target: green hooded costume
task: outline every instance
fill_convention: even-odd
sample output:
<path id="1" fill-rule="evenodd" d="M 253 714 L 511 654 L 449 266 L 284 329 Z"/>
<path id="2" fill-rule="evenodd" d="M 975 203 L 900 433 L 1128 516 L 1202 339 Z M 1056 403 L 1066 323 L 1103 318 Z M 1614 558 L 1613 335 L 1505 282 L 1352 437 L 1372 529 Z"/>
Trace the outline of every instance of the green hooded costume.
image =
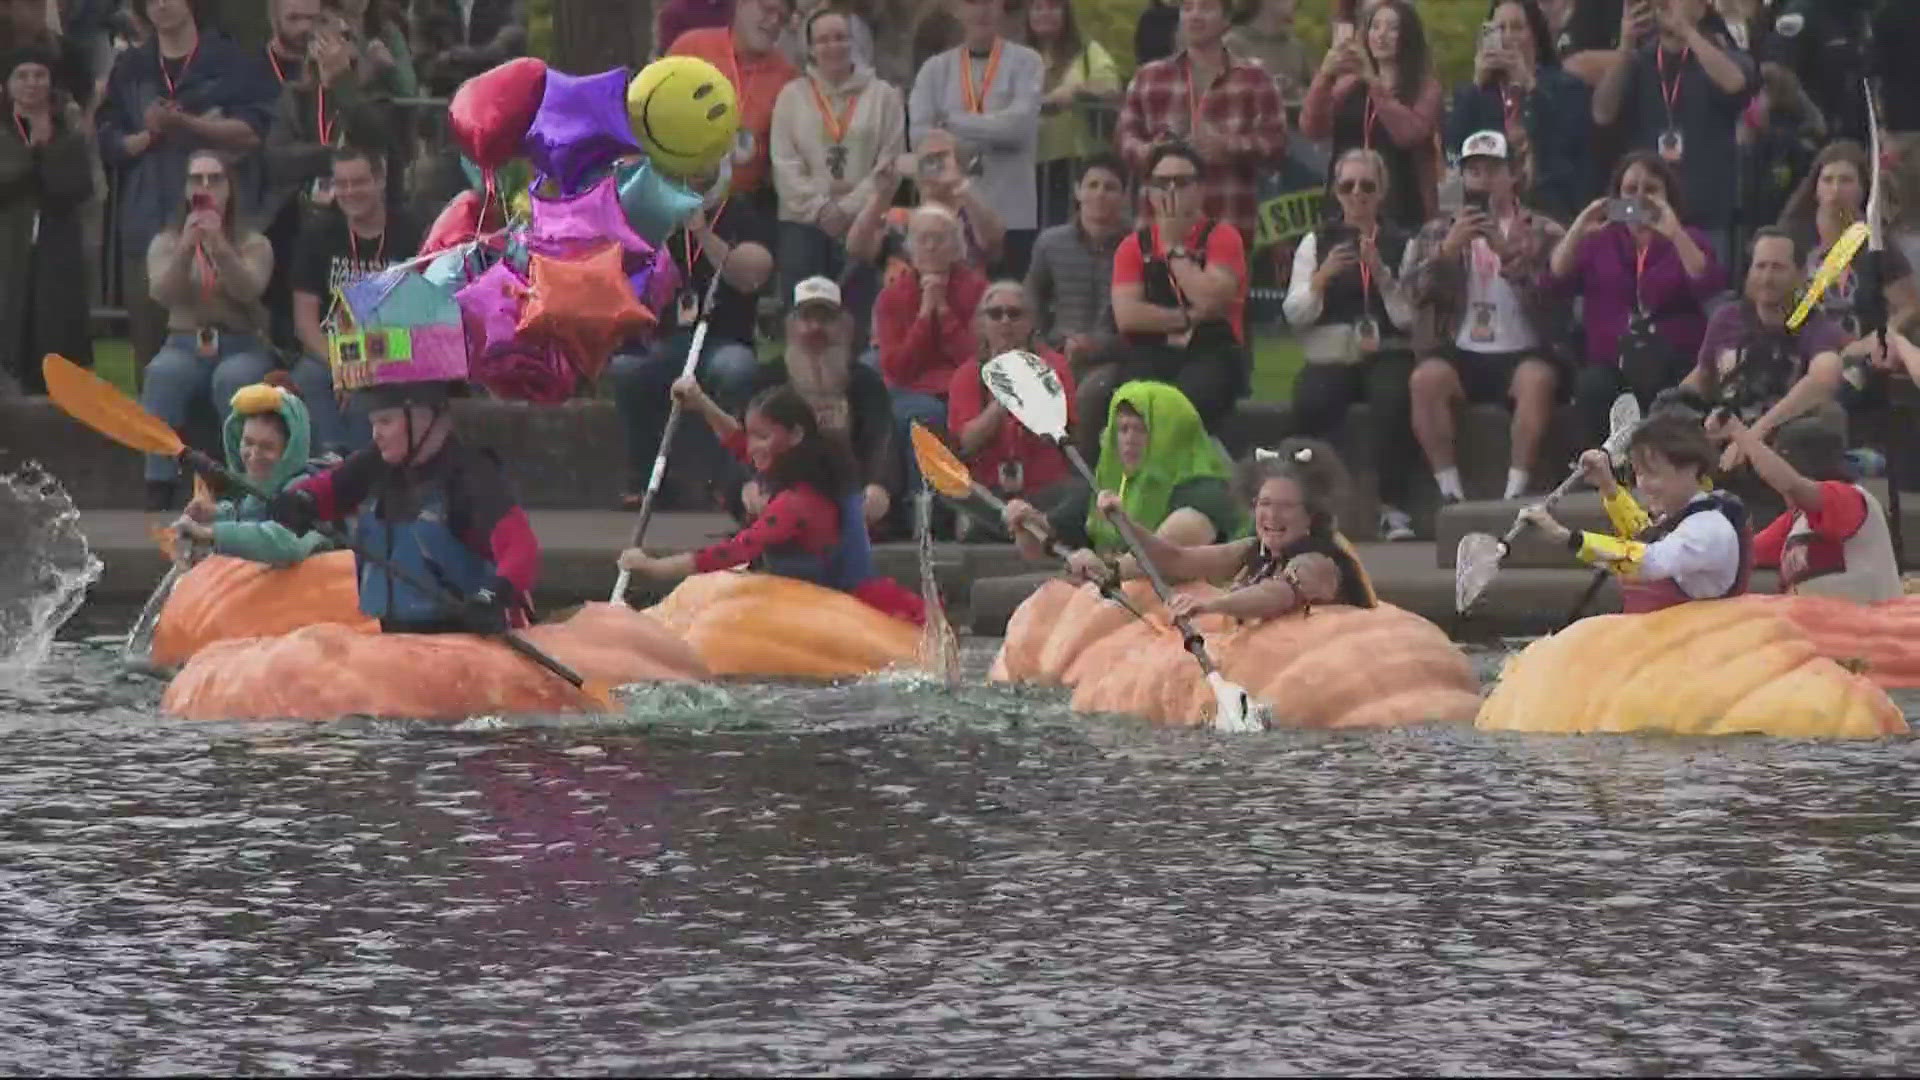
<path id="1" fill-rule="evenodd" d="M 1247 534 L 1248 520 L 1231 496 L 1228 461 L 1210 437 L 1192 403 L 1174 386 L 1159 382 L 1133 381 L 1120 386 L 1113 394 L 1095 474 L 1099 489 L 1118 492 L 1128 516 L 1143 529 L 1154 530 L 1177 508 L 1191 507 L 1208 517 L 1222 541 Z M 1124 470 L 1117 444 L 1117 418 L 1123 405 L 1142 416 L 1147 426 L 1148 444 L 1142 465 L 1130 474 Z M 1126 550 L 1124 540 L 1095 505 L 1087 511 L 1086 530 L 1093 549 L 1104 554 Z"/>
<path id="2" fill-rule="evenodd" d="M 269 517 L 267 504 L 249 493 L 237 499 L 219 502 L 211 528 L 215 553 L 281 566 L 290 566 L 331 545 L 315 531 L 298 536 Z M 236 392 L 234 406 L 225 423 L 223 433 L 228 468 L 237 475 L 246 475 L 240 449 L 244 425 L 250 417 L 266 410 L 259 405 L 269 393 L 279 400 L 270 407 L 284 419 L 288 432 L 287 446 L 271 477 L 259 486 L 269 496 L 277 495 L 283 488 L 309 472 L 310 428 L 308 413 L 297 394 L 258 384 Z"/>

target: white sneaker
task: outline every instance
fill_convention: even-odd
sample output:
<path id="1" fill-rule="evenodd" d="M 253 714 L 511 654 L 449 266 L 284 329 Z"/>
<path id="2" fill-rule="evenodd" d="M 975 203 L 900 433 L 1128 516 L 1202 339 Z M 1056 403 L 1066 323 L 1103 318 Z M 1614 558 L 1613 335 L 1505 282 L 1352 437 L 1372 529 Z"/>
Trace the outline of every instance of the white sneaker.
<path id="1" fill-rule="evenodd" d="M 1382 506 L 1379 517 L 1378 529 L 1381 540 L 1397 542 L 1415 540 L 1416 536 L 1409 516 L 1405 511 L 1389 506 Z"/>

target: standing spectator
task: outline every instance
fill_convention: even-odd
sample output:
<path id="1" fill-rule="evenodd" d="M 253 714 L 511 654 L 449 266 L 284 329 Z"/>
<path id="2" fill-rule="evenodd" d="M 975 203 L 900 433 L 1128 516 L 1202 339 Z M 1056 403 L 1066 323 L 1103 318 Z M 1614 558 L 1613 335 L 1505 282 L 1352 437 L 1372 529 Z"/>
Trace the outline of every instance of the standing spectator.
<path id="1" fill-rule="evenodd" d="M 78 103 L 84 111 L 94 101 L 95 89 L 89 56 L 84 46 L 70 37 L 56 33 L 48 21 L 48 6 L 46 0 L 0 0 L 0 58 L 30 49 L 43 52 L 50 67 L 53 90 Z"/>
<path id="2" fill-rule="evenodd" d="M 1792 71 L 1771 62 L 1760 65 L 1760 88 L 1742 114 L 1735 136 L 1741 153 L 1740 214 L 1741 222 L 1771 222 L 1781 217 L 1798 183 L 1812 171 L 1814 159 L 1828 139 L 1827 121 Z"/>
<path id="3" fill-rule="evenodd" d="M 938 206 L 921 206 L 911 213 L 907 246 L 911 269 L 885 285 L 874 308 L 874 334 L 878 347 L 880 368 L 891 391 L 896 419 L 903 428 L 915 420 L 943 430 L 947 412 L 947 397 L 955 370 L 976 356 L 977 343 L 973 328 L 974 314 L 987 285 L 986 277 L 964 257 L 960 223 L 953 214 Z"/>
<path id="4" fill-rule="evenodd" d="M 272 271 L 273 251 L 265 236 L 239 226 L 233 175 L 215 152 L 201 149 L 189 155 L 185 170 L 192 198 L 182 200 L 176 225 L 155 236 L 147 252 L 152 298 L 166 308 L 168 338 L 148 365 L 140 400 L 145 409 L 177 430 L 185 426 L 197 398 L 208 395 L 223 424 L 233 392 L 260 379 L 275 365 L 262 334 L 266 317 L 259 301 Z M 147 510 L 176 509 L 178 462 L 170 456 L 150 455 L 146 458 Z"/>
<path id="5" fill-rule="evenodd" d="M 96 120 L 99 151 L 114 185 L 116 228 L 123 266 L 122 280 L 136 364 L 144 364 L 159 351 L 169 323 L 166 312 L 151 301 L 153 288 L 147 277 L 149 247 L 186 199 L 187 158 L 200 149 L 245 155 L 259 147 L 272 119 L 276 90 L 257 54 L 249 56 L 219 34 L 201 34 L 191 0 L 136 0 L 136 16 L 150 33 L 147 43 L 121 53 L 115 61 Z M 250 209 L 258 171 L 250 156 L 231 170 L 230 212 L 245 213 Z"/>
<path id="6" fill-rule="evenodd" d="M 1865 216 L 1868 185 L 1873 172 L 1865 149 L 1853 140 L 1841 139 L 1828 144 L 1820 153 L 1783 211 L 1779 225 L 1791 236 L 1798 251 L 1804 252 L 1805 274 L 1810 278 L 1845 231 Z M 1920 290 L 1916 290 L 1912 270 L 1897 244 L 1886 248 L 1882 276 L 1892 325 L 1898 326 L 1920 311 Z M 1829 286 L 1818 302 L 1818 309 L 1837 323 L 1847 343 L 1861 336 L 1861 324 L 1856 312 L 1859 276 L 1849 267 Z"/>
<path id="7" fill-rule="evenodd" d="M 463 81 L 524 53 L 527 45 L 527 14 L 525 0 L 414 0 L 416 40 L 412 51 L 422 83 L 430 96 L 449 98 Z"/>
<path id="8" fill-rule="evenodd" d="M 776 102 L 783 88 L 801 74 L 778 48 L 778 38 L 791 10 L 791 0 L 737 0 L 729 28 L 698 28 L 682 34 L 669 48 L 669 54 L 699 57 L 714 65 L 735 87 L 740 126 L 732 156 L 731 194 L 753 198 L 756 208 L 771 215 L 777 201 L 766 181 L 769 170 L 769 140 Z"/>
<path id="9" fill-rule="evenodd" d="M 654 7 L 653 46 L 656 57 L 664 53 L 685 33 L 698 29 L 727 29 L 733 22 L 736 5 L 734 0 L 665 0 Z"/>
<path id="10" fill-rule="evenodd" d="M 1388 541 L 1412 540 L 1416 536 L 1406 507 L 1411 470 L 1398 464 L 1411 459 L 1409 378 L 1415 362 L 1408 338 L 1415 316 L 1396 275 L 1404 263 L 1410 235 L 1380 213 L 1391 189 L 1388 169 L 1378 152 L 1355 146 L 1334 163 L 1334 192 L 1341 211 L 1340 220 L 1323 225 L 1299 241 L 1283 312 L 1301 338 L 1306 361 L 1296 378 L 1291 399 L 1299 433 L 1330 440 L 1344 427 L 1351 406 L 1364 401 L 1368 406 L 1368 438 L 1380 485 L 1379 536 Z"/>
<path id="11" fill-rule="evenodd" d="M 1069 0 L 1031 0 L 1027 10 L 1026 43 L 1041 55 L 1046 64 L 1036 156 L 1040 227 L 1047 228 L 1066 220 L 1072 212 L 1069 201 L 1075 173 L 1081 161 L 1097 153 L 1102 140 L 1096 136 L 1090 110 L 1110 106 L 1122 94 L 1117 68 L 1111 56 L 1098 41 L 1082 38 Z"/>
<path id="12" fill-rule="evenodd" d="M 801 0 L 796 4 L 793 16 L 782 31 L 779 40 L 780 49 L 796 67 L 805 68 L 814 62 L 808 27 L 814 17 L 832 10 L 846 21 L 853 63 L 861 68 L 874 69 L 874 38 L 868 22 L 860 14 L 830 0 Z"/>
<path id="13" fill-rule="evenodd" d="M 962 45 L 931 57 L 917 73 L 908 103 L 911 138 L 917 148 L 931 129 L 946 129 L 959 140 L 970 158 L 969 174 L 977 180 L 982 199 L 994 207 L 1006 229 L 1005 249 L 998 263 L 1008 274 L 1023 275 L 1036 230 L 1037 214 L 1034 165 L 1044 64 L 1035 50 L 1000 37 L 999 0 L 958 0 L 963 34 Z"/>
<path id="14" fill-rule="evenodd" d="M 1284 108 L 1296 118 L 1315 71 L 1306 45 L 1294 31 L 1298 0 L 1257 0 L 1248 6 L 1246 18 L 1227 32 L 1224 39 L 1227 49 L 1238 57 L 1259 61 L 1276 82 Z"/>
<path id="15" fill-rule="evenodd" d="M 1558 382 L 1557 352 L 1562 324 L 1559 296 L 1544 287 L 1543 262 L 1565 231 L 1549 218 L 1530 212 L 1516 196 L 1517 179 L 1504 134 L 1490 129 L 1470 135 L 1460 149 L 1466 205 L 1461 212 L 1432 221 L 1418 237 L 1408 258 L 1407 287 L 1418 312 L 1414 347 L 1421 359 L 1410 380 L 1414 427 L 1444 501 L 1453 502 L 1466 498 L 1455 457 L 1455 407 L 1462 401 L 1511 405 L 1510 462 L 1503 498 L 1514 499 L 1526 493 L 1540 442 L 1550 421 Z"/>
<path id="16" fill-rule="evenodd" d="M 905 128 L 904 104 L 898 89 L 878 79 L 871 68 L 855 60 L 848 16 L 822 6 L 802 24 L 813 57 L 808 73 L 787 84 L 775 103 L 771 132 L 771 159 L 779 206 L 779 264 L 782 281 L 796 283 L 819 274 L 836 279 L 842 274 L 848 229 L 873 196 L 876 166 L 904 150 Z"/>
<path id="17" fill-rule="evenodd" d="M 682 288 L 670 310 L 659 313 L 658 338 L 645 356 L 625 352 L 612 357 L 608 371 L 626 439 L 628 470 L 623 506 L 639 506 L 654 455 L 658 450 L 669 404 L 669 388 L 683 368 L 695 327 L 704 317 L 708 329 L 696 375 L 723 408 L 736 414 L 745 407 L 762 375 L 755 348 L 757 300 L 773 274 L 774 224 L 746 199 L 730 197 L 697 209 L 665 241 L 677 269 Z M 699 505 L 711 505 L 710 494 L 684 490 L 679 494 Z M 711 307 L 703 306 L 715 273 L 721 275 Z M 692 181 L 695 190 L 706 190 L 717 177 L 709 176 Z M 702 449 L 717 451 L 717 445 L 705 438 Z M 699 427 L 691 437 L 702 440 Z"/>
<path id="18" fill-rule="evenodd" d="M 1136 64 L 1142 66 L 1170 57 L 1180 49 L 1181 5 L 1168 3 L 1163 0 L 1148 0 L 1137 21 L 1134 40 Z"/>
<path id="19" fill-rule="evenodd" d="M 327 0 L 328 21 L 352 43 L 359 57 L 361 82 L 368 90 L 396 97 L 413 97 L 419 95 L 419 83 L 409 43 L 409 19 L 397 0 Z M 398 169 L 399 162 L 392 162 L 390 167 Z"/>
<path id="20" fill-rule="evenodd" d="M 1084 374 L 1093 357 L 1107 350 L 1112 334 L 1111 287 L 1114 254 L 1127 232 L 1128 193 L 1123 165 L 1109 154 L 1086 160 L 1075 190 L 1076 207 L 1073 221 L 1044 230 L 1036 241 L 1025 284 L 1025 294 L 1040 340 L 1068 357 L 1078 374 Z"/>
<path id="21" fill-rule="evenodd" d="M 974 479 L 1004 500 L 1021 498 L 1048 514 L 1064 500 L 1076 496 L 1081 487 L 1058 448 L 1025 428 L 986 388 L 982 374 L 983 362 L 1010 350 L 1034 351 L 1053 368 L 1067 396 L 1069 431 L 1077 431 L 1074 379 L 1064 357 L 1035 340 L 1032 305 L 1018 282 L 1000 281 L 989 285 L 977 308 L 976 325 L 980 342 L 978 355 L 955 370 L 949 393 L 948 428 Z M 1008 538 L 1002 529 L 989 529 L 1002 541 Z"/>
<path id="22" fill-rule="evenodd" d="M 1690 365 L 1706 329 L 1705 303 L 1724 287 L 1725 273 L 1705 233 L 1685 224 L 1685 206 L 1671 168 L 1654 152 L 1635 150 L 1618 163 L 1608 195 L 1592 202 L 1574 221 L 1551 255 L 1549 270 L 1556 285 L 1580 298 L 1585 332 L 1585 359 L 1574 379 L 1574 398 L 1592 446 L 1606 438 L 1611 401 L 1624 390 L 1632 390 L 1646 409 L 1657 392 L 1676 383 Z"/>
<path id="23" fill-rule="evenodd" d="M 1421 20 L 1411 4 L 1401 0 L 1381 0 L 1368 10 L 1364 27 L 1328 52 L 1309 89 L 1301 117 L 1301 131 L 1311 139 L 1329 140 L 1336 159 L 1355 146 L 1378 151 L 1387 165 L 1392 201 L 1383 207 L 1383 217 L 1411 233 L 1437 214 L 1438 165 L 1435 142 L 1443 102 Z"/>
<path id="24" fill-rule="evenodd" d="M 1181 28 L 1188 45 L 1175 56 L 1143 66 L 1131 82 L 1118 126 L 1118 146 L 1129 167 L 1144 176 L 1157 146 L 1177 141 L 1189 146 L 1202 164 L 1202 212 L 1209 219 L 1232 224 L 1243 239 L 1254 236 L 1257 225 L 1257 185 L 1261 171 L 1276 169 L 1286 150 L 1285 116 L 1274 80 L 1257 62 L 1237 58 L 1221 44 L 1227 27 L 1226 0 L 1185 0 L 1180 10 Z M 1209 407 L 1197 398 L 1192 402 L 1205 418 Z"/>
<path id="25" fill-rule="evenodd" d="M 82 109 L 67 94 L 54 88 L 55 55 L 29 46 L 0 61 L 1 99 L 9 122 L 0 129 L 0 394 L 14 381 L 28 393 L 45 393 L 40 358 L 54 352 L 89 367 L 93 362 L 88 320 L 88 262 L 81 258 L 81 208 L 93 194 L 92 170 Z"/>
<path id="26" fill-rule="evenodd" d="M 1737 198 L 1736 121 L 1758 83 L 1754 63 L 1721 32 L 1706 33 L 1700 25 L 1706 14 L 1705 0 L 1662 0 L 1657 7 L 1658 39 L 1641 44 L 1635 37 L 1637 6 L 1629 5 L 1620 28 L 1624 53 L 1593 92 L 1593 120 L 1599 125 L 1621 124 L 1625 146 L 1655 152 L 1682 176 L 1682 189 L 1671 194 L 1689 207 L 1689 221 L 1706 233 L 1722 266 L 1728 262 Z"/>
<path id="27" fill-rule="evenodd" d="M 1496 0 L 1488 22 L 1495 34 L 1482 33 L 1475 61 L 1473 82 L 1456 90 L 1447 124 L 1446 146 L 1459 146 L 1473 131 L 1498 130 L 1505 134 L 1521 189 L 1534 209 L 1556 219 L 1569 220 L 1593 197 L 1597 186 L 1589 154 L 1592 137 L 1590 90 L 1586 85 L 1559 68 L 1546 21 L 1534 0 Z"/>
<path id="28" fill-rule="evenodd" d="M 328 338 L 338 331 L 336 290 L 407 259 L 419 248 L 423 232 L 406 214 L 389 209 L 386 181 L 389 167 L 377 152 L 357 147 L 333 151 L 331 166 L 332 207 L 322 207 L 308 221 L 300 237 L 289 274 L 292 296 L 293 323 L 303 355 L 293 366 L 290 373 L 308 407 L 315 449 L 345 453 L 367 444 L 370 436 L 364 415 L 343 416 L 330 377 Z"/>
<path id="29" fill-rule="evenodd" d="M 273 33 L 262 51 L 278 85 L 284 87 L 291 81 L 300 81 L 307 62 L 315 56 L 310 50 L 321 9 L 320 0 L 267 0 Z"/>
<path id="30" fill-rule="evenodd" d="M 1228 222 L 1214 220 L 1202 214 L 1201 161 L 1192 149 L 1176 142 L 1156 149 L 1148 160 L 1146 184 L 1152 222 L 1123 239 L 1114 255 L 1112 310 L 1118 330 L 1128 338 L 1128 356 L 1121 364 L 1115 381 L 1153 380 L 1177 385 L 1211 434 L 1218 436 L 1237 398 L 1247 392 L 1250 372 L 1244 325 L 1248 272 L 1245 245 L 1237 229 Z M 1101 401 L 1092 416 L 1105 415 L 1107 402 Z"/>

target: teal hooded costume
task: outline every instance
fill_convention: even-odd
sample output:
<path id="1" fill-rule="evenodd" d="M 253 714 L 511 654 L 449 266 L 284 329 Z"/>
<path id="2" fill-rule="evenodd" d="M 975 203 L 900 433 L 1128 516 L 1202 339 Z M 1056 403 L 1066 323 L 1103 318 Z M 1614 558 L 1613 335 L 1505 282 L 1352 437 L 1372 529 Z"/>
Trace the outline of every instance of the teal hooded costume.
<path id="1" fill-rule="evenodd" d="M 295 533 L 270 518 L 268 504 L 248 493 L 235 500 L 223 500 L 217 505 L 212 528 L 214 553 L 281 566 L 292 565 L 333 546 L 317 532 Z M 270 479 L 258 485 L 269 498 L 309 472 L 310 428 L 307 410 L 297 395 L 265 384 L 256 384 L 238 391 L 222 432 L 228 468 L 237 475 L 246 475 L 240 449 L 244 424 L 251 417 L 271 410 L 284 420 L 288 431 L 287 446 Z"/>

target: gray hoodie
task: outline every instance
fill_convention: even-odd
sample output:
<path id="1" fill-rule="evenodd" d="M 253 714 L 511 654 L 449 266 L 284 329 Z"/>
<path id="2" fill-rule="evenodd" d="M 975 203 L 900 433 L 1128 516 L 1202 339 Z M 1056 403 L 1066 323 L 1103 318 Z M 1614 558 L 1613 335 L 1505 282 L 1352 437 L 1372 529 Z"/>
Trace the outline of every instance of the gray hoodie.
<path id="1" fill-rule="evenodd" d="M 788 83 L 778 95 L 773 112 L 769 149 L 780 220 L 813 224 L 830 201 L 838 204 L 851 220 L 870 197 L 874 168 L 905 150 L 905 110 L 899 89 L 875 77 L 871 67 L 857 63 L 853 72 L 841 86 L 829 87 L 814 69 Z M 853 101 L 841 145 L 845 150 L 837 179 L 833 173 L 835 143 L 828 138 L 828 119 L 822 115 L 814 88 L 826 101 L 835 124 Z"/>
<path id="2" fill-rule="evenodd" d="M 999 66 L 986 90 L 982 112 L 971 112 L 965 102 L 959 65 L 968 54 L 964 46 L 943 51 L 926 60 L 916 77 L 909 100 L 910 133 L 916 146 L 929 129 L 943 126 L 980 156 L 981 172 L 973 179 L 980 199 L 997 212 L 1008 229 L 1034 229 L 1037 223 L 1035 157 L 1045 65 L 1038 52 L 1028 47 L 1001 38 Z M 970 58 L 976 88 L 984 76 L 984 61 Z"/>

